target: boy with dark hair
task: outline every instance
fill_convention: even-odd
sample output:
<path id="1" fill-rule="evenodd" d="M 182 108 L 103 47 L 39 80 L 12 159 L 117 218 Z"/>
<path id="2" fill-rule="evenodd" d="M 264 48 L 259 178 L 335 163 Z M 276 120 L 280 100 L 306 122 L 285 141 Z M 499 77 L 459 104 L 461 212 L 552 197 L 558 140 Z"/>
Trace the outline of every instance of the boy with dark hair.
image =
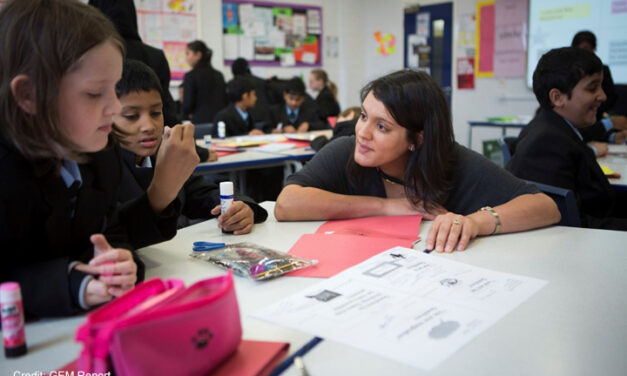
<path id="1" fill-rule="evenodd" d="M 227 212 L 220 215 L 220 200 L 218 187 L 199 176 L 192 176 L 180 167 L 185 156 L 180 153 L 172 155 L 165 152 L 163 144 L 174 142 L 186 142 L 191 138 L 187 146 L 187 155 L 194 153 L 193 127 L 186 128 L 183 135 L 175 135 L 173 130 L 168 127 L 164 128 L 161 97 L 161 88 L 157 77 L 149 67 L 138 61 L 128 60 L 124 63 L 122 76 L 116 87 L 116 93 L 122 105 L 121 113 L 114 117 L 114 135 L 119 141 L 122 147 L 125 169 L 117 200 L 122 203 L 133 199 L 146 191 L 150 202 L 171 202 L 178 199 L 176 207 L 185 216 L 192 219 L 208 219 L 219 215 L 218 220 L 219 227 L 235 234 L 244 234 L 251 231 L 254 223 L 263 222 L 267 217 L 267 212 L 247 197 L 237 198 Z M 152 234 L 155 243 L 170 239 L 176 232 L 176 224 L 172 222 L 171 226 L 162 226 L 160 234 Z M 149 190 L 150 182 L 158 177 L 170 184 Z M 174 189 L 175 197 L 166 196 L 165 191 L 173 191 L 172 184 L 180 184 Z M 154 219 L 164 214 L 156 211 Z"/>
<path id="2" fill-rule="evenodd" d="M 214 125 L 223 120 L 226 126 L 226 137 L 241 135 L 260 135 L 265 133 L 261 130 L 255 128 L 255 121 L 258 120 L 253 117 L 249 110 L 254 107 L 257 100 L 255 89 L 251 80 L 245 77 L 236 77 L 227 84 L 226 90 L 230 105 L 217 113 L 214 121 Z M 217 134 L 217 126 L 215 126 L 213 132 L 215 137 Z"/>
<path id="3" fill-rule="evenodd" d="M 533 75 L 533 90 L 541 107 L 534 119 L 523 129 L 517 141 L 514 154 L 506 168 L 521 178 L 572 190 L 576 195 L 583 227 L 627 230 L 627 198 L 623 195 L 618 195 L 612 188 L 597 162 L 594 153 L 585 143 L 579 130 L 595 123 L 597 110 L 607 97 L 602 89 L 603 65 L 594 53 L 580 48 L 567 47 L 551 50 L 542 56 Z"/>
<path id="4" fill-rule="evenodd" d="M 625 142 L 627 135 L 627 118 L 622 115 L 609 115 L 608 113 L 614 106 L 618 99 L 618 97 L 610 70 L 607 65 L 603 65 L 603 79 L 602 88 L 607 98 L 601 105 L 597 111 L 597 124 L 582 130 L 582 134 L 584 140 L 610 142 L 621 144 Z M 596 51 L 597 43 L 596 36 L 591 32 L 586 30 L 576 33 L 570 46 L 584 49 L 594 53 Z M 597 142 L 592 142 L 589 146 L 594 147 L 597 157 L 607 154 L 607 145 L 600 144 Z"/>
<path id="5" fill-rule="evenodd" d="M 283 95 L 285 103 L 273 107 L 271 112 L 273 125 L 277 127 L 273 132 L 295 133 L 296 132 L 301 133 L 314 130 L 324 129 L 325 125 L 318 117 L 315 110 L 303 107 L 306 98 L 305 85 L 301 79 L 294 77 L 288 81 L 284 90 Z"/>

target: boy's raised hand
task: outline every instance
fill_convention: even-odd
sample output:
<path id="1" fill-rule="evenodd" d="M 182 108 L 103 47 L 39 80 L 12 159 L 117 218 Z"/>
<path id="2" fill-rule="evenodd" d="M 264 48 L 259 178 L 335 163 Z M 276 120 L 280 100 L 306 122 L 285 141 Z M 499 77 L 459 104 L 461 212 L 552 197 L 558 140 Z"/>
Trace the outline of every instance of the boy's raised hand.
<path id="1" fill-rule="evenodd" d="M 162 143 L 159 149 L 154 170 L 153 180 L 147 190 L 148 198 L 153 210 L 158 213 L 167 207 L 176 197 L 186 181 L 190 177 L 200 160 L 195 150 L 194 129 L 193 124 L 178 124 L 172 128 L 165 127 Z"/>

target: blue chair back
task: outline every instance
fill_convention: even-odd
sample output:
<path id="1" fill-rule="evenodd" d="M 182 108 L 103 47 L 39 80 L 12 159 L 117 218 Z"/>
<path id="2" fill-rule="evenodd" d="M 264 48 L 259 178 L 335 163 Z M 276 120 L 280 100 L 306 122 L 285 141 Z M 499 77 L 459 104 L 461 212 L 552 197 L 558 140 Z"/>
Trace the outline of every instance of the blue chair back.
<path id="1" fill-rule="evenodd" d="M 204 135 L 211 135 L 213 131 L 214 125 L 213 123 L 200 123 L 194 125 L 194 137 L 195 139 L 199 139 L 203 138 Z"/>
<path id="2" fill-rule="evenodd" d="M 553 199 L 557 205 L 562 217 L 558 225 L 577 227 L 581 227 L 581 221 L 576 199 L 573 191 L 568 189 L 561 188 L 545 184 L 532 181 L 527 181 L 527 182 L 535 185 L 544 193 Z"/>

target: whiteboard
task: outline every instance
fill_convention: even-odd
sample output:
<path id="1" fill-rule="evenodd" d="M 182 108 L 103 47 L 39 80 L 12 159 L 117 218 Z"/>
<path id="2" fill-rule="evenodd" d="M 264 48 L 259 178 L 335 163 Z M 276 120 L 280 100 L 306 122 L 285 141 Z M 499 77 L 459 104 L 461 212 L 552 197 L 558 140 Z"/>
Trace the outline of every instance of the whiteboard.
<path id="1" fill-rule="evenodd" d="M 592 31 L 597 36 L 597 48 L 596 53 L 603 62 L 609 66 L 615 83 L 627 84 L 627 1 L 623 0 L 530 0 L 529 19 L 529 42 L 527 61 L 527 85 L 532 88 L 532 77 L 538 61 L 543 54 L 551 49 L 561 47 L 570 46 L 574 35 L 579 31 L 586 30 Z"/>

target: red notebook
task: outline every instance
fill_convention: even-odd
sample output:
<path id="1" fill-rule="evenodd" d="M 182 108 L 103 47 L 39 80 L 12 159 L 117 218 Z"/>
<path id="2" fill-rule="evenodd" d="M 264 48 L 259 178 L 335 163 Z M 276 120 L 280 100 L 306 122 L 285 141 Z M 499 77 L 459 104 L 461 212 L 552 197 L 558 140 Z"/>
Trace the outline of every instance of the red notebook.
<path id="1" fill-rule="evenodd" d="M 213 376 L 229 376 L 233 375 L 244 376 L 266 376 L 278 365 L 288 352 L 289 348 L 289 343 L 246 340 L 242 340 L 237 350 L 221 365 L 210 374 Z M 76 360 L 67 364 L 55 372 L 59 375 L 61 371 L 77 372 L 76 364 Z"/>

